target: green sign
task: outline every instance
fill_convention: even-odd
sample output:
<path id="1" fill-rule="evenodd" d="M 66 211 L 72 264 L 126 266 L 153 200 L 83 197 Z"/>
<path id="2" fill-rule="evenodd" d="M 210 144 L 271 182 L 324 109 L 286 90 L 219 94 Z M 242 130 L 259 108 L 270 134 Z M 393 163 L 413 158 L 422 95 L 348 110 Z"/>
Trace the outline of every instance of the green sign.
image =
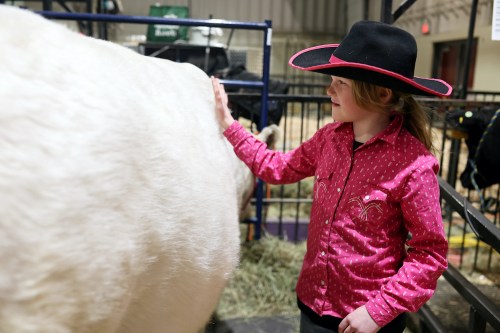
<path id="1" fill-rule="evenodd" d="M 160 42 L 174 42 L 178 40 L 188 40 L 188 27 L 186 26 L 163 25 L 159 24 L 154 24 L 148 25 L 147 37 L 147 41 Z M 152 5 L 150 8 L 149 16 L 169 18 L 189 18 L 189 11 L 188 7 L 178 6 Z"/>

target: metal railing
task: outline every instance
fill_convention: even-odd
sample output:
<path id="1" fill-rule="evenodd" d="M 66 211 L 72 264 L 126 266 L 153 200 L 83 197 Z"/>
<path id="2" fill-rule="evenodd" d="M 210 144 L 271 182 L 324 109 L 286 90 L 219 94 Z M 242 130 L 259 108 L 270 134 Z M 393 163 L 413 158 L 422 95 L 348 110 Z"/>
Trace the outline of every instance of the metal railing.
<path id="1" fill-rule="evenodd" d="M 485 295 L 475 286 L 464 277 L 457 268 L 450 264 L 448 270 L 443 275 L 446 280 L 458 293 L 462 298 L 465 304 L 468 304 L 470 309 L 467 330 L 468 333 L 484 333 L 488 324 L 499 333 L 500 331 L 500 309 Z M 495 251 L 500 252 L 500 229 L 494 225 L 480 212 L 452 187 L 440 177 L 439 180 L 442 199 L 469 224 L 479 240 L 484 242 L 493 248 Z M 419 311 L 420 321 L 420 333 L 426 333 L 431 332 L 436 333 L 447 332 L 442 324 L 432 311 L 428 305 L 426 305 Z"/>

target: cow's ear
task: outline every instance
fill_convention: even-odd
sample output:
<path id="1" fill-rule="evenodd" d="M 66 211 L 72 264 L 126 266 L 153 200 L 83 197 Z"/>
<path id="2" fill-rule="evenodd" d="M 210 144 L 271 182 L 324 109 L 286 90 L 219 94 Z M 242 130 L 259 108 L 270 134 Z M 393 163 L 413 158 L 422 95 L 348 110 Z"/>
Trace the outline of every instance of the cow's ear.
<path id="1" fill-rule="evenodd" d="M 273 124 L 264 128 L 257 136 L 257 138 L 261 141 L 265 142 L 268 148 L 273 149 L 279 140 L 281 136 L 281 130 L 278 126 Z"/>

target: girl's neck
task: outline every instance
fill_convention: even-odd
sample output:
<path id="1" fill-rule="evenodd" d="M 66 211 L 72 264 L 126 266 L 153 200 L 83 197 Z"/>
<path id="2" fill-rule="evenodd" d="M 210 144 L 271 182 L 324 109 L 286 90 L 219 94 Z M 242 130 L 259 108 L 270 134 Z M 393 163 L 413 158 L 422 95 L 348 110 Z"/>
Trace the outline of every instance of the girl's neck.
<path id="1" fill-rule="evenodd" d="M 388 115 L 381 113 L 373 112 L 372 116 L 364 119 L 353 122 L 354 139 L 359 142 L 364 143 L 385 129 L 390 123 L 390 118 Z"/>

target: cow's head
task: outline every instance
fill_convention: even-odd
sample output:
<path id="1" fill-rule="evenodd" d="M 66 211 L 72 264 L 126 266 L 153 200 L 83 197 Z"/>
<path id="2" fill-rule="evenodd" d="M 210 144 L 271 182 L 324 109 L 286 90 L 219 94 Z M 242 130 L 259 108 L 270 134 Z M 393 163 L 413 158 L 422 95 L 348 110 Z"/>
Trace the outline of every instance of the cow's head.
<path id="1" fill-rule="evenodd" d="M 446 117 L 447 122 L 455 129 L 467 133 L 465 141 L 469 151 L 468 156 L 468 162 L 465 169 L 460 176 L 461 181 L 463 186 L 469 189 L 475 189 L 471 176 L 474 170 L 474 164 L 477 168 L 474 179 L 479 188 L 483 188 L 499 182 L 500 177 L 497 171 L 500 167 L 500 157 L 493 141 L 498 140 L 500 133 L 500 122 L 496 121 L 490 128 L 482 141 L 478 151 L 480 141 L 497 109 L 495 106 L 486 107 L 467 110 L 458 110 L 448 113 Z"/>
<path id="2" fill-rule="evenodd" d="M 447 113 L 446 118 L 447 122 L 455 129 L 465 132 L 468 134 L 472 141 L 478 141 L 480 137 L 489 123 L 492 117 L 496 110 L 496 108 L 490 107 L 486 107 L 482 108 L 479 108 L 463 110 L 455 110 Z"/>

